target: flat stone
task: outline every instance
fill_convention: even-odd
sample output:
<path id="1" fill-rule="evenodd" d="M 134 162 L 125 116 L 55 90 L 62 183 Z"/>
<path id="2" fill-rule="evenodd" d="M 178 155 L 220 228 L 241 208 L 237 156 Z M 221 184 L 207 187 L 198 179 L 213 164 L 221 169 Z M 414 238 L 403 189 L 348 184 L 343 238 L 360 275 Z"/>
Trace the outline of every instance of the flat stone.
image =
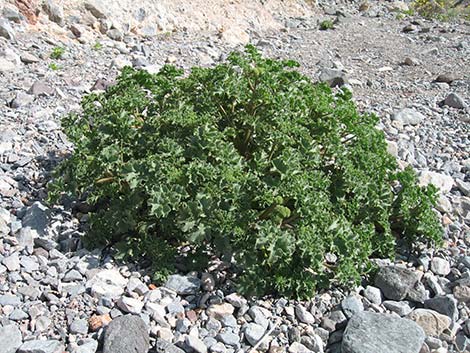
<path id="1" fill-rule="evenodd" d="M 130 315 L 124 315 L 113 320 L 107 327 L 105 331 L 103 343 L 103 353 L 127 353 L 131 352 L 136 353 L 147 353 L 150 345 L 149 340 L 150 340 L 146 324 L 140 316 Z"/>
<path id="2" fill-rule="evenodd" d="M 196 294 L 199 290 L 201 286 L 201 281 L 197 277 L 191 276 L 184 276 L 176 274 L 177 275 L 171 275 L 168 279 L 164 286 L 175 291 L 180 295 L 185 295 Z"/>
<path id="3" fill-rule="evenodd" d="M 375 304 L 381 304 L 382 302 L 382 295 L 380 289 L 376 287 L 371 286 L 367 286 L 364 291 L 364 296 L 371 302 Z"/>
<path id="4" fill-rule="evenodd" d="M 85 319 L 77 319 L 73 321 L 70 326 L 69 329 L 72 334 L 82 334 L 84 335 L 88 333 L 88 321 Z"/>
<path id="5" fill-rule="evenodd" d="M 0 331 L 1 353 L 15 353 L 22 343 L 22 335 L 20 329 L 15 325 L 9 325 L 0 327 Z"/>
<path id="6" fill-rule="evenodd" d="M 21 303 L 21 301 L 19 297 L 15 295 L 9 294 L 3 294 L 5 295 L 0 295 L 0 305 L 2 306 L 9 305 L 14 307 L 20 305 Z"/>
<path id="7" fill-rule="evenodd" d="M 217 319 L 220 319 L 226 316 L 231 315 L 233 314 L 234 310 L 234 306 L 228 303 L 223 303 L 221 304 L 214 304 L 210 306 L 209 307 L 206 311 L 207 315 L 213 317 Z"/>
<path id="8" fill-rule="evenodd" d="M 234 333 L 229 331 L 225 331 L 218 334 L 217 337 L 218 340 L 226 345 L 228 345 L 234 347 L 238 347 L 240 343 L 240 339 L 238 335 L 234 334 Z"/>
<path id="9" fill-rule="evenodd" d="M 22 62 L 27 64 L 36 63 L 40 61 L 41 60 L 34 55 L 28 52 L 25 52 L 20 55 L 20 58 Z"/>
<path id="10" fill-rule="evenodd" d="M 408 318 L 414 321 L 421 327 L 422 327 L 427 336 L 433 336 L 437 337 L 446 329 L 450 327 L 451 321 L 449 317 L 441 314 L 433 310 L 425 309 L 416 309 L 408 315 Z"/>
<path id="11" fill-rule="evenodd" d="M 398 301 L 384 301 L 382 304 L 386 309 L 391 311 L 399 315 L 400 316 L 405 316 L 409 314 L 412 310 L 408 302 Z"/>
<path id="12" fill-rule="evenodd" d="M 43 8 L 51 21 L 56 23 L 60 26 L 63 26 L 65 22 L 63 7 L 57 3 L 53 0 L 46 0 L 43 4 Z"/>
<path id="13" fill-rule="evenodd" d="M 37 97 L 44 96 L 50 96 L 54 94 L 55 90 L 46 83 L 41 81 L 35 81 L 28 91 L 28 93 L 33 95 Z"/>
<path id="14" fill-rule="evenodd" d="M 445 73 L 438 75 L 434 82 L 448 83 L 449 84 L 458 79 L 458 76 L 452 73 Z"/>
<path id="15" fill-rule="evenodd" d="M 375 278 L 375 286 L 381 290 L 386 298 L 397 301 L 400 301 L 406 298 L 407 294 L 414 288 L 419 279 L 419 275 L 408 269 L 395 266 L 387 266 L 381 268 Z"/>
<path id="16" fill-rule="evenodd" d="M 46 229 L 48 224 L 50 209 L 49 211 L 48 207 L 39 202 L 35 202 L 27 209 L 22 221 L 23 227 L 28 227 L 36 231 L 39 235 L 44 235 Z M 34 96 L 45 94 L 53 94 L 53 89 L 49 87 L 40 81 L 36 81 L 31 88 L 31 92 Z"/>
<path id="17" fill-rule="evenodd" d="M 16 353 L 63 353 L 64 347 L 60 341 L 54 340 L 31 340 L 23 343 Z"/>
<path id="18" fill-rule="evenodd" d="M 21 270 L 20 269 L 20 262 L 19 258 L 18 253 L 14 253 L 14 254 L 4 258 L 2 262 L 10 272 L 17 271 Z"/>
<path id="19" fill-rule="evenodd" d="M 19 91 L 18 93 L 17 91 L 15 98 L 10 102 L 10 106 L 15 109 L 26 106 L 30 104 L 34 101 L 34 96 L 30 95 L 25 92 L 21 91 Z"/>
<path id="20" fill-rule="evenodd" d="M 352 317 L 348 324 L 344 333 L 341 348 L 341 353 L 375 353 L 379 352 L 396 353 L 419 353 L 425 338 L 425 332 L 413 321 L 396 317 L 392 315 L 369 312 L 364 311 Z"/>
<path id="21" fill-rule="evenodd" d="M 20 309 L 17 308 L 13 310 L 9 316 L 9 319 L 13 321 L 20 321 L 25 320 L 29 318 L 29 315 L 24 311 Z"/>
<path id="22" fill-rule="evenodd" d="M 248 310 L 248 314 L 250 315 L 254 322 L 260 325 L 266 329 L 268 328 L 269 324 L 269 322 L 262 308 L 258 306 L 253 306 Z"/>
<path id="23" fill-rule="evenodd" d="M 413 109 L 409 108 L 404 108 L 393 115 L 392 119 L 395 120 L 401 121 L 404 125 L 417 125 L 426 118 L 424 115 L 417 111 Z"/>

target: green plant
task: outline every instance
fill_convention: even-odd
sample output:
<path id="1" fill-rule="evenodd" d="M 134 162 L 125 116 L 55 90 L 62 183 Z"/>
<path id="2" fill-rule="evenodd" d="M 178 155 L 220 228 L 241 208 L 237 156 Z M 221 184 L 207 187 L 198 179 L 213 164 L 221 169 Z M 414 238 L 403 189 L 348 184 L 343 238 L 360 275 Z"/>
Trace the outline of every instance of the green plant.
<path id="1" fill-rule="evenodd" d="M 55 63 L 50 63 L 49 66 L 50 69 L 54 71 L 60 70 L 61 68 L 61 66 L 60 66 Z"/>
<path id="2" fill-rule="evenodd" d="M 333 21 L 326 19 L 328 20 L 323 20 L 320 24 L 320 30 L 327 30 L 332 29 L 334 28 L 334 24 Z"/>
<path id="3" fill-rule="evenodd" d="M 327 85 L 313 83 L 294 69 L 298 64 L 293 61 L 278 61 L 261 57 L 254 47 L 248 46 L 244 53 L 232 53 L 227 62 L 212 68 L 193 68 L 189 76 L 172 66 L 165 66 L 157 75 L 125 67 L 115 85 L 102 94 L 90 94 L 82 100 L 83 114 L 64 117 L 63 128 L 75 146 L 72 155 L 59 166 L 55 180 L 49 187 L 51 201 L 57 200 L 64 192 L 96 206 L 90 217 L 90 231 L 86 239 L 95 244 L 112 244 L 133 256 L 146 256 L 153 259 L 161 279 L 171 271 L 175 255 L 181 246 L 189 246 L 189 260 L 194 264 L 204 255 L 222 256 L 233 261 L 238 276 L 235 280 L 242 292 L 259 294 L 271 292 L 302 297 L 311 296 L 317 287 L 356 282 L 372 268 L 368 258 L 393 256 L 397 239 L 403 239 L 411 245 L 419 241 L 439 243 L 441 236 L 440 224 L 432 210 L 435 200 L 435 189 L 418 187 L 412 169 L 397 173 L 397 162 L 387 152 L 383 133 L 374 127 L 379 119 L 374 115 L 358 113 L 348 91 L 344 90 L 334 95 Z M 329 254 L 336 255 L 337 261 L 331 262 Z"/>
<path id="4" fill-rule="evenodd" d="M 65 49 L 61 47 L 54 47 L 50 55 L 51 58 L 54 59 L 58 59 L 62 58 L 63 54 L 65 53 Z"/>
<path id="5" fill-rule="evenodd" d="M 92 46 L 93 50 L 99 51 L 100 50 L 104 47 L 103 46 L 98 40 L 93 46 L 93 48 Z"/>
<path id="6" fill-rule="evenodd" d="M 454 19 L 462 18 L 466 19 L 470 18 L 470 6 L 466 5 L 464 1 L 444 0 L 414 0 L 411 4 L 411 9 L 418 14 L 426 18 L 432 18 L 444 21 L 450 21 Z"/>

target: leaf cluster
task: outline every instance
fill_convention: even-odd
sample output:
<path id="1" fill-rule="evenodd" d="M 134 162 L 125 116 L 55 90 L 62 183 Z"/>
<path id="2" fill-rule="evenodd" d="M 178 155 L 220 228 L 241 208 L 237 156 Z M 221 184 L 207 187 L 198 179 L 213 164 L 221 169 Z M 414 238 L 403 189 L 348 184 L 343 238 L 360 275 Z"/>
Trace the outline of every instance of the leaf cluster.
<path id="1" fill-rule="evenodd" d="M 60 166 L 55 181 L 50 186 L 51 200 L 66 192 L 97 207 L 90 214 L 90 231 L 87 239 L 97 244 L 121 244 L 131 255 L 146 256 L 154 260 L 155 268 L 162 277 L 169 273 L 177 250 L 182 246 L 188 246 L 194 255 L 209 254 L 231 258 L 238 273 L 236 282 L 244 293 L 275 293 L 300 297 L 311 297 L 316 289 L 334 284 L 350 284 L 371 270 L 370 257 L 393 257 L 397 239 L 404 239 L 411 245 L 419 241 L 439 243 L 442 231 L 432 208 L 435 202 L 435 189 L 418 187 L 412 169 L 397 172 L 396 160 L 387 152 L 384 133 L 375 128 L 379 118 L 370 114 L 359 114 L 347 90 L 334 94 L 328 86 L 315 83 L 295 70 L 297 62 L 263 58 L 254 47 L 248 46 L 244 53 L 232 52 L 227 62 L 212 68 L 193 68 L 187 77 L 173 66 L 166 66 L 157 74 L 125 67 L 116 84 L 103 93 L 89 95 L 82 100 L 83 113 L 64 118 L 63 127 L 76 149 Z"/>

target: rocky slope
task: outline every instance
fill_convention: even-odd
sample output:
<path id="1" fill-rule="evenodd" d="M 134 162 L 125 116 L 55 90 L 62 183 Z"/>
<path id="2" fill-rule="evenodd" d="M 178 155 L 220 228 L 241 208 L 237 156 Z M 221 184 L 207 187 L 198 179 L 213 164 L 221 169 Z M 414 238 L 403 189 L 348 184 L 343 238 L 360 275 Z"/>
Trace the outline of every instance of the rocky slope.
<path id="1" fill-rule="evenodd" d="M 470 352 L 470 106 L 470 23 L 445 24 L 416 18 L 397 19 L 394 9 L 407 7 L 402 2 L 374 2 L 369 8 L 353 3 L 326 1 L 302 14 L 282 11 L 271 17 L 273 26 L 256 28 L 242 15 L 236 20 L 246 24 L 240 29 L 268 56 L 298 59 L 304 72 L 314 79 L 350 87 L 361 110 L 374 112 L 382 118 L 379 127 L 386 133 L 391 153 L 398 157 L 402 166 L 411 165 L 419 171 L 421 183 L 435 183 L 441 191 L 438 210 L 446 231 L 444 249 L 423 249 L 419 256 L 400 256 L 393 262 L 382 261 L 377 277 L 357 288 L 332 289 L 317 294 L 310 302 L 298 302 L 281 298 L 244 298 L 232 291 L 225 272 L 230 264 L 216 262 L 204 273 L 173 274 L 164 286 L 156 287 L 144 264 L 122 263 L 100 249 L 84 250 L 80 238 L 87 215 L 71 212 L 71 205 L 52 207 L 45 205 L 46 184 L 53 166 L 72 148 L 60 129 L 60 116 L 79 110 L 80 99 L 91 90 L 105 89 L 125 64 L 156 72 L 166 61 L 187 69 L 194 65 L 211 66 L 224 59 L 234 46 L 247 40 L 244 35 L 223 36 L 217 27 L 191 27 L 189 17 L 184 17 L 188 29 L 176 26 L 176 31 L 157 30 L 148 34 L 122 27 L 109 11 L 104 20 L 89 4 L 61 8 L 59 3 L 48 1 L 33 26 L 11 4 L 3 3 L 0 26 L 0 353 L 182 352 L 266 352 L 421 353 Z M 327 18 L 336 22 L 333 30 L 319 31 L 319 22 Z"/>

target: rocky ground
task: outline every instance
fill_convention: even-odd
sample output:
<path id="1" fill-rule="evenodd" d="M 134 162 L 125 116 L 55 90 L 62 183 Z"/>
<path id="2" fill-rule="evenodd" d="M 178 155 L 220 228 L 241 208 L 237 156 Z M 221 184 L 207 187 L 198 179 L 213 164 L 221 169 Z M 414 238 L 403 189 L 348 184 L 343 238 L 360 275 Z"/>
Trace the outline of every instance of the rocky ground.
<path id="1" fill-rule="evenodd" d="M 424 250 L 417 256 L 399 256 L 395 262 L 380 261 L 381 268 L 375 279 L 357 288 L 325 290 L 306 303 L 280 298 L 246 298 L 227 291 L 225 271 L 228 264 L 216 263 L 207 272 L 174 274 L 164 286 L 155 287 L 147 270 L 136 264 L 119 262 L 99 249 L 84 249 L 80 239 L 87 216 L 71 212 L 70 205 L 48 206 L 45 201 L 47 181 L 53 166 L 72 148 L 60 128 L 60 117 L 78 110 L 81 98 L 91 90 L 105 89 L 123 66 L 130 65 L 156 72 L 165 62 L 186 68 L 196 65 L 211 66 L 224 59 L 236 43 L 215 33 L 166 32 L 151 36 L 134 35 L 115 28 L 105 29 L 103 36 L 78 19 L 63 27 L 60 33 L 48 31 L 48 20 L 42 21 L 42 27 L 29 27 L 23 17 L 11 6 L 5 6 L 0 19 L 0 353 L 185 352 L 266 352 L 421 353 L 470 352 L 470 24 L 463 22 L 448 24 L 413 18 L 398 19 L 393 9 L 407 6 L 399 2 L 377 2 L 371 7 L 325 1 L 308 17 L 278 18 L 281 28 L 273 33 L 249 32 L 249 37 L 267 56 L 298 59 L 307 75 L 335 86 L 346 85 L 352 90 L 360 110 L 374 112 L 382 118 L 379 127 L 386 133 L 391 153 L 399 158 L 401 166 L 411 165 L 419 171 L 421 183 L 435 183 L 440 189 L 438 211 L 445 229 L 445 248 Z M 49 9 L 50 28 L 71 19 Z M 335 29 L 320 31 L 318 23 L 328 18 L 335 22 Z"/>

